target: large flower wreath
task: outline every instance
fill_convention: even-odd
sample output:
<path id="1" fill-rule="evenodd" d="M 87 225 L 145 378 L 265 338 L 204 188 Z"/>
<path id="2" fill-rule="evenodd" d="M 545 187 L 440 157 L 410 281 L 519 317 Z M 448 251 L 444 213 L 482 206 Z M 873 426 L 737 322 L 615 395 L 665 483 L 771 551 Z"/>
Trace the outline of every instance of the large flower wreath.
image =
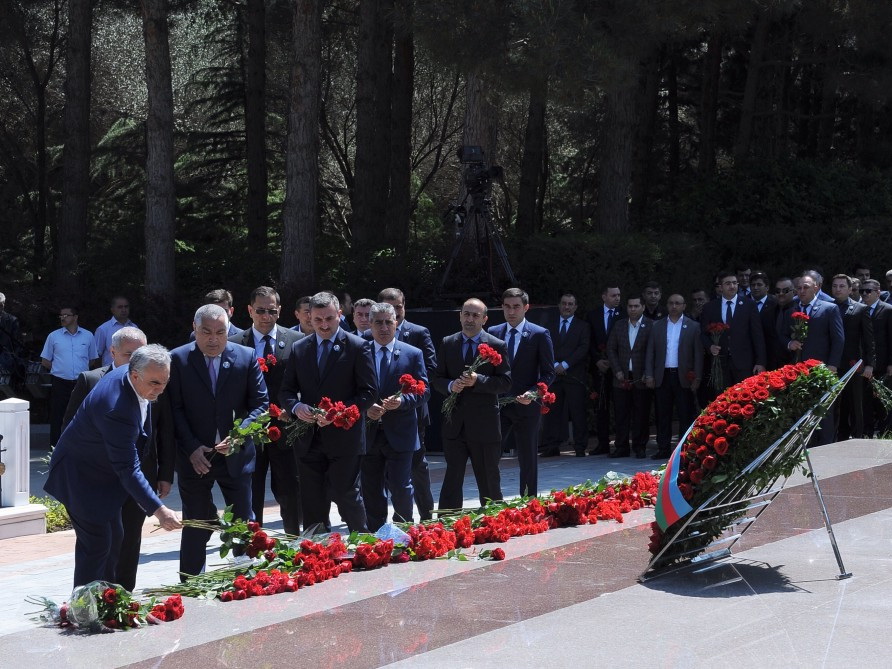
<path id="1" fill-rule="evenodd" d="M 837 379 L 829 369 L 817 360 L 808 360 L 756 375 L 726 389 L 698 416 L 684 441 L 674 452 L 661 481 L 649 549 L 656 556 L 685 522 L 685 516 L 709 499 L 782 435 L 831 388 Z M 757 489 L 793 472 L 803 457 L 801 450 L 795 450 L 789 457 L 767 463 L 746 475 L 748 487 Z M 728 520 L 726 516 L 714 522 L 698 523 L 697 528 L 685 527 L 685 548 L 689 550 L 703 549 L 723 533 Z M 653 566 L 658 568 L 672 562 L 671 558 Z"/>

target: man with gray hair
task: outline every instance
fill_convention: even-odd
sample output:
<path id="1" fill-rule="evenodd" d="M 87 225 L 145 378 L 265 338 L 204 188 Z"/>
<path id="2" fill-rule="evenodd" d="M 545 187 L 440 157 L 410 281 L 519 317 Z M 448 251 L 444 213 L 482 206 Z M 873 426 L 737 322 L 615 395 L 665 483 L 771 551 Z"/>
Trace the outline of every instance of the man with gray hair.
<path id="1" fill-rule="evenodd" d="M 170 376 L 170 355 L 164 347 L 155 344 L 141 347 L 132 353 L 130 364 L 109 371 L 88 395 L 53 451 L 45 490 L 65 505 L 77 536 L 75 550 L 74 587 L 96 580 L 117 581 L 117 567 L 123 535 L 121 510 L 129 494 L 145 515 L 154 515 L 165 530 L 179 529 L 181 525 L 175 513 L 164 505 L 147 480 L 140 467 L 140 458 L 152 431 L 153 405 L 167 386 Z"/>
<path id="2" fill-rule="evenodd" d="M 244 427 L 268 408 L 267 388 L 260 367 L 252 349 L 228 341 L 229 319 L 227 311 L 221 306 L 207 303 L 196 311 L 193 321 L 195 341 L 172 350 L 170 395 L 177 440 L 176 468 L 184 518 L 215 521 L 217 513 L 212 494 L 214 483 L 219 486 L 227 505 L 232 505 L 236 518 L 252 520 L 251 480 L 255 465 L 255 445 L 249 438 L 237 453 L 231 453 L 228 435 L 235 417 Z M 181 541 L 180 572 L 186 575 L 197 575 L 205 566 L 206 546 L 212 532 L 188 527 L 183 530 Z"/>
<path id="3" fill-rule="evenodd" d="M 151 430 L 143 449 L 139 454 L 141 471 L 160 499 L 164 499 L 171 489 L 173 480 L 175 452 L 174 430 L 168 395 L 162 394 L 154 405 L 151 417 Z M 78 377 L 63 420 L 63 429 L 69 424 L 89 393 L 107 373 L 115 368 L 128 365 L 134 352 L 146 344 L 146 336 L 139 328 L 125 327 L 116 331 L 112 336 L 110 350 L 112 361 L 110 365 L 81 373 Z M 115 582 L 130 590 L 134 589 L 139 558 L 142 530 L 146 515 L 133 497 L 129 496 L 123 505 L 121 511 L 123 535 L 117 562 Z"/>
<path id="4" fill-rule="evenodd" d="M 365 411 L 369 421 L 366 431 L 366 452 L 362 459 L 362 489 L 369 530 L 374 532 L 387 522 L 387 490 L 389 489 L 393 505 L 395 522 L 413 522 L 413 496 L 412 471 L 413 453 L 420 448 L 417 407 L 428 400 L 430 394 L 422 350 L 396 339 L 397 321 L 394 307 L 387 303 L 375 303 L 370 308 L 371 333 L 374 341 L 366 351 L 377 371 L 376 380 L 377 400 Z M 425 388 L 421 394 L 400 393 L 402 375 L 408 375 L 424 384 Z"/>

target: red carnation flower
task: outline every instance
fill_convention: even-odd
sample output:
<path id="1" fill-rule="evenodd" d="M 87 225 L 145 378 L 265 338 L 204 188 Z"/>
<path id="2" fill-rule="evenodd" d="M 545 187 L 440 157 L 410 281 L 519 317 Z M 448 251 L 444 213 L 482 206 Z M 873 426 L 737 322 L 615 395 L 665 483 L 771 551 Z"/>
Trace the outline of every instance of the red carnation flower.
<path id="1" fill-rule="evenodd" d="M 267 434 L 270 440 L 270 441 L 274 442 L 279 440 L 281 436 L 281 431 L 278 427 L 274 426 L 270 426 L 267 430 Z"/>
<path id="2" fill-rule="evenodd" d="M 505 551 L 501 548 L 496 548 L 492 550 L 491 555 L 492 559 L 496 561 L 500 561 L 505 559 Z"/>
<path id="3" fill-rule="evenodd" d="M 275 404 L 270 402 L 268 411 L 271 418 L 276 419 L 280 417 L 283 413 L 282 409 Z"/>

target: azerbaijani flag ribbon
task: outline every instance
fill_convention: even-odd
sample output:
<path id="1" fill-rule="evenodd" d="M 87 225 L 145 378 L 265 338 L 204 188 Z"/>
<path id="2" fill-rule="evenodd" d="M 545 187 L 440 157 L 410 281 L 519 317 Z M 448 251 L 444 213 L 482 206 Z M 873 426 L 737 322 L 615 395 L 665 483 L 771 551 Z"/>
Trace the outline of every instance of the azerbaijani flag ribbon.
<path id="1" fill-rule="evenodd" d="M 677 477 L 681 467 L 680 461 L 683 444 L 679 444 L 673 452 L 664 471 L 659 484 L 655 509 L 656 521 L 660 528 L 664 531 L 678 520 L 694 509 L 687 503 L 678 487 Z"/>

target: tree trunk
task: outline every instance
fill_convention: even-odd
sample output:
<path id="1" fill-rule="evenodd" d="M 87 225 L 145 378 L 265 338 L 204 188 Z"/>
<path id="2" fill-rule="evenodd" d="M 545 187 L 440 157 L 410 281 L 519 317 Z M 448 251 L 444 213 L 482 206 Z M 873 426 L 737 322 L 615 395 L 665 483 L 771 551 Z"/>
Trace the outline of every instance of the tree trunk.
<path id="1" fill-rule="evenodd" d="M 292 38 L 293 56 L 289 101 L 286 164 L 286 192 L 283 215 L 283 235 L 280 274 L 280 293 L 292 297 L 315 289 L 315 267 L 314 263 L 315 235 L 318 221 L 319 139 L 319 128 L 322 45 L 321 0 L 297 0 L 294 13 Z"/>
<path id="2" fill-rule="evenodd" d="M 668 162 L 669 182 L 669 190 L 673 193 L 680 171 L 680 134 L 681 126 L 679 117 L 678 94 L 678 55 L 674 51 L 670 56 L 667 69 L 667 104 L 669 156 Z"/>
<path id="3" fill-rule="evenodd" d="M 700 144 L 698 164 L 698 170 L 701 177 L 709 177 L 714 173 L 716 165 L 716 135 L 718 96 L 723 46 L 723 35 L 714 33 L 709 40 L 704 62 L 700 122 Z"/>
<path id="4" fill-rule="evenodd" d="M 647 211 L 648 190 L 651 186 L 650 181 L 654 173 L 652 168 L 654 139 L 658 118 L 659 92 L 663 51 L 662 46 L 643 63 L 643 80 L 639 92 L 641 97 L 639 118 L 634 147 L 630 214 L 633 225 L 641 224 Z"/>
<path id="5" fill-rule="evenodd" d="M 265 71 L 266 48 L 265 33 L 265 0 L 248 0 L 245 14 L 248 34 L 248 44 L 245 71 L 245 125 L 247 188 L 247 236 L 248 248 L 266 250 L 268 225 L 265 114 L 265 94 L 266 90 Z"/>
<path id="6" fill-rule="evenodd" d="M 540 183 L 543 173 L 545 146 L 547 91 L 547 82 L 543 80 L 535 83 L 530 89 L 527 122 L 524 139 L 524 150 L 522 159 L 518 193 L 516 233 L 517 237 L 525 237 L 533 234 L 541 225 L 541 208 L 536 205 L 540 194 Z"/>
<path id="7" fill-rule="evenodd" d="M 819 157 L 827 158 L 831 154 L 836 116 L 836 94 L 838 83 L 838 55 L 834 44 L 825 45 L 827 53 L 827 59 L 822 69 L 820 100 L 820 113 L 817 124 L 816 143 L 816 152 Z"/>
<path id="8" fill-rule="evenodd" d="M 69 0 L 69 29 L 67 43 L 65 97 L 62 202 L 62 215 L 57 228 L 57 246 L 55 250 L 56 284 L 59 294 L 79 298 L 83 295 L 83 277 L 80 264 L 86 249 L 90 179 L 90 98 L 91 71 L 90 67 L 92 20 L 92 0 Z"/>
<path id="9" fill-rule="evenodd" d="M 638 93 L 637 82 L 631 77 L 631 83 L 618 84 L 606 93 L 604 116 L 602 123 L 597 215 L 598 230 L 603 233 L 625 233 L 630 231 L 629 204 L 631 181 L 634 134 L 633 130 L 636 120 L 635 104 Z"/>
<path id="10" fill-rule="evenodd" d="M 167 0 L 142 0 L 144 34 L 146 54 L 146 79 L 148 94 L 148 110 L 146 130 L 147 155 L 146 160 L 146 208 L 145 231 L 146 258 L 145 289 L 150 301 L 162 305 L 172 304 L 175 298 L 175 266 L 174 243 L 176 224 L 176 204 L 174 184 L 173 110 Z"/>
<path id="11" fill-rule="evenodd" d="M 414 0 L 397 0 L 396 7 L 400 27 L 395 34 L 395 45 L 393 69 L 393 84 L 391 116 L 390 191 L 387 217 L 387 241 L 401 253 L 405 251 L 409 235 L 409 226 L 412 206 L 411 185 L 412 120 L 414 84 L 414 41 L 411 29 Z"/>
<path id="12" fill-rule="evenodd" d="M 352 246 L 353 256 L 361 264 L 376 240 L 380 239 L 386 228 L 384 224 L 387 207 L 389 164 L 391 149 L 389 136 L 391 124 L 390 103 L 393 31 L 390 15 L 393 9 L 393 0 L 360 0 L 360 15 L 356 99 L 356 146 L 351 221 Z"/>
<path id="13" fill-rule="evenodd" d="M 763 60 L 771 21 L 770 9 L 761 9 L 757 15 L 753 38 L 750 49 L 745 87 L 741 105 L 740 120 L 737 136 L 734 147 L 734 160 L 740 162 L 750 153 L 757 96 L 759 88 L 761 71 L 761 64 Z"/>

